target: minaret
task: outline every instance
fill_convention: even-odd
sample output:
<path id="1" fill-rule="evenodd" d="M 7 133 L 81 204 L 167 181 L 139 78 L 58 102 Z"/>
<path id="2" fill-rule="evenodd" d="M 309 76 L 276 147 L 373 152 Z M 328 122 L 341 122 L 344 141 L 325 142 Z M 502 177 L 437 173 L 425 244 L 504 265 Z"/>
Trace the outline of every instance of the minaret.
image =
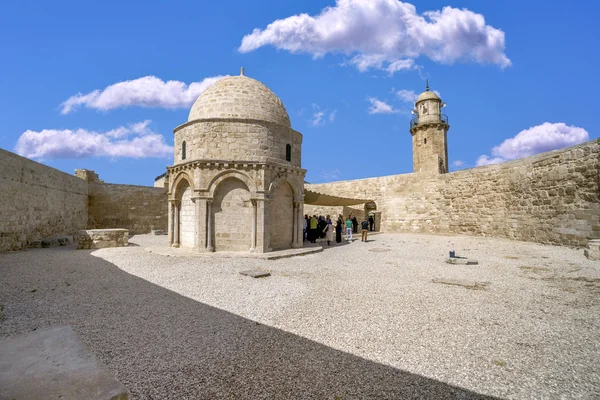
<path id="1" fill-rule="evenodd" d="M 446 106 L 439 97 L 429 89 L 429 84 L 427 79 L 426 91 L 420 94 L 415 104 L 415 109 L 411 112 L 417 116 L 411 120 L 410 127 L 413 143 L 413 172 L 421 172 L 448 173 L 448 167 L 447 132 L 449 128 L 448 120 L 447 116 L 441 113 L 441 109 Z"/>

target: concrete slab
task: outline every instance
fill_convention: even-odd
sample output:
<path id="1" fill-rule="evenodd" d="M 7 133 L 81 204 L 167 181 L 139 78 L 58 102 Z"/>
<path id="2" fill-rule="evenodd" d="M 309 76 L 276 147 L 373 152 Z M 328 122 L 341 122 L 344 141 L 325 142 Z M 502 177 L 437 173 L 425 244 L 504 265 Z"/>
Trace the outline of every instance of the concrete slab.
<path id="1" fill-rule="evenodd" d="M 240 274 L 254 278 L 259 278 L 271 276 L 272 275 L 268 272 L 260 270 L 255 269 L 253 270 L 249 270 L 241 271 Z"/>
<path id="2" fill-rule="evenodd" d="M 473 259 L 469 259 L 464 257 L 459 257 L 455 258 L 447 258 L 446 263 L 457 265 L 478 265 L 478 261 Z"/>
<path id="3" fill-rule="evenodd" d="M 128 393 L 124 386 L 116 380 L 112 374 L 87 348 L 77 337 L 70 326 L 56 326 L 53 327 L 15 336 L 0 341 L 0 400 L 17 399 L 78 399 L 101 400 L 128 400 Z"/>

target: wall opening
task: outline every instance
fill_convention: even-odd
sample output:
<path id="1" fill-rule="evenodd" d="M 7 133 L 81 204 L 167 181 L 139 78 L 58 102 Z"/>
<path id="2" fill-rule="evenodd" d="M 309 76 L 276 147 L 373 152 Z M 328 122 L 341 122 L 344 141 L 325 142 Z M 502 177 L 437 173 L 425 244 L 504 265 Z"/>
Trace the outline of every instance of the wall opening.
<path id="1" fill-rule="evenodd" d="M 291 146 L 292 145 L 288 144 L 286 146 L 286 161 L 290 161 L 291 163 Z"/>
<path id="2" fill-rule="evenodd" d="M 427 144 L 427 138 L 424 138 L 424 144 Z"/>
<path id="3" fill-rule="evenodd" d="M 219 183 L 215 191 L 213 207 L 214 219 L 214 245 L 216 251 L 247 251 L 251 248 L 252 220 L 252 216 L 253 208 L 250 199 L 250 192 L 246 184 L 237 178 L 232 177 L 226 179 Z"/>
<path id="4" fill-rule="evenodd" d="M 184 140 L 182 143 L 182 160 L 185 160 L 186 158 L 186 143 Z"/>
<path id="5" fill-rule="evenodd" d="M 194 242 L 196 229 L 195 203 L 192 201 L 193 191 L 189 184 L 186 181 L 181 188 L 182 192 L 180 205 L 179 218 L 179 225 L 180 244 L 182 247 L 193 248 L 195 244 Z"/>
<path id="6" fill-rule="evenodd" d="M 270 225 L 270 247 L 274 250 L 281 250 L 291 248 L 293 239 L 294 198 L 292 188 L 287 182 L 281 181 L 275 188 L 272 194 L 273 198 L 269 205 L 269 209 L 270 217 L 269 221 Z"/>

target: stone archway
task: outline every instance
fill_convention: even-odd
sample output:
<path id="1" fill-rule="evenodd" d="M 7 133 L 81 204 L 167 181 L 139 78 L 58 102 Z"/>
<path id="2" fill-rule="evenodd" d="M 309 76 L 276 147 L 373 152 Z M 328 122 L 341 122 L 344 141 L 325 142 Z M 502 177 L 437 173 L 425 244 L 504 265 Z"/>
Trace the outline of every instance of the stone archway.
<path id="1" fill-rule="evenodd" d="M 294 223 L 294 194 L 290 185 L 286 181 L 277 183 L 271 194 L 272 200 L 269 205 L 270 247 L 273 250 L 280 250 L 292 248 Z"/>
<path id="2" fill-rule="evenodd" d="M 247 251 L 251 248 L 252 234 L 252 217 L 253 207 L 250 200 L 251 196 L 248 186 L 238 178 L 234 177 L 229 177 L 218 183 L 214 191 L 214 197 L 212 210 L 214 215 L 214 246 L 216 251 Z"/>
<path id="3" fill-rule="evenodd" d="M 179 211 L 179 234 L 180 244 L 182 247 L 193 248 L 195 245 L 196 224 L 195 207 L 193 200 L 192 202 L 193 190 L 186 180 L 182 185 L 181 190 L 181 195 Z"/>

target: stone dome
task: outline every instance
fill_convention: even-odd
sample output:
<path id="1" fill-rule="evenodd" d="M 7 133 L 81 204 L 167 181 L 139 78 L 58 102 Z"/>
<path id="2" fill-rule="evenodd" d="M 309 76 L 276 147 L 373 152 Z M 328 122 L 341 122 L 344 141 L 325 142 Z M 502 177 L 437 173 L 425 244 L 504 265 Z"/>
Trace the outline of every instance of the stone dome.
<path id="1" fill-rule="evenodd" d="M 200 119 L 249 119 L 265 121 L 279 124 L 287 127 L 291 127 L 289 116 L 281 100 L 268 88 L 262 83 L 254 79 L 242 75 L 227 77 L 219 80 L 206 89 L 195 101 L 189 114 L 188 121 L 192 121 Z"/>
<path id="2" fill-rule="evenodd" d="M 433 92 L 428 90 L 420 94 L 416 102 L 417 103 L 426 100 L 436 100 L 440 101 L 440 98 Z"/>

